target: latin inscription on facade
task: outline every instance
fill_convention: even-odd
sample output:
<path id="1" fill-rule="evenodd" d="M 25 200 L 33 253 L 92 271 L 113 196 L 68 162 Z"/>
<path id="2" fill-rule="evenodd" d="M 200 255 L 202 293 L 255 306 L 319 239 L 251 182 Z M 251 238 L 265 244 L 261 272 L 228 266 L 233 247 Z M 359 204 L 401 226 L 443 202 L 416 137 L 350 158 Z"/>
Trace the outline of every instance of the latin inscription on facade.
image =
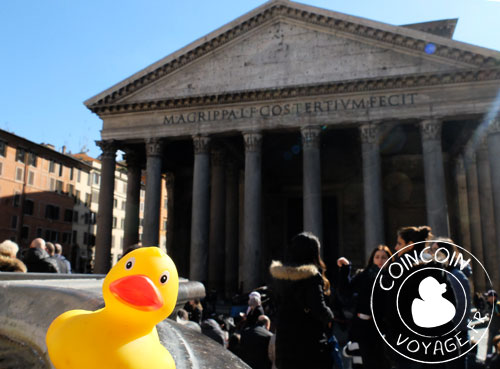
<path id="1" fill-rule="evenodd" d="M 329 114 L 340 111 L 359 110 L 363 110 L 375 108 L 392 108 L 414 104 L 417 93 L 410 93 L 406 94 L 397 94 L 389 95 L 371 96 L 364 98 L 343 98 L 328 100 L 309 102 L 297 102 L 291 103 L 271 104 L 259 106 L 252 106 L 239 108 L 217 109 L 167 115 L 164 118 L 164 125 L 171 125 L 223 121 L 231 121 L 244 119 L 261 118 L 267 118 L 290 115 L 302 116 L 307 115 L 312 115 Z"/>

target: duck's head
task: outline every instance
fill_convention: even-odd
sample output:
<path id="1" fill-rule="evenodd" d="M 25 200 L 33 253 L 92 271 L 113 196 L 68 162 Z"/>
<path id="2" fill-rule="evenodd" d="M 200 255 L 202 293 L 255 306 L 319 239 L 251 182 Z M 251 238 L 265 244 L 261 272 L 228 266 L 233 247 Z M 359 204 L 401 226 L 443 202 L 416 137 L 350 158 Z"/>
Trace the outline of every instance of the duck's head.
<path id="1" fill-rule="evenodd" d="M 106 307 L 116 317 L 134 320 L 138 319 L 145 322 L 156 324 L 170 315 L 176 304 L 179 284 L 177 271 L 175 265 L 169 256 L 157 247 L 144 247 L 133 251 L 123 257 L 108 273 L 103 284 L 103 296 Z"/>

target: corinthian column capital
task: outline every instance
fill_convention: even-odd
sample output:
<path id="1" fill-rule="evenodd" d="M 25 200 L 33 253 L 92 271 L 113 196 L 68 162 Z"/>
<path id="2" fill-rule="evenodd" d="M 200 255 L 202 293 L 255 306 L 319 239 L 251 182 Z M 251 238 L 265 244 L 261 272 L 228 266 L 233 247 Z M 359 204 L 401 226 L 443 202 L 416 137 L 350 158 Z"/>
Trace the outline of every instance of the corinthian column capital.
<path id="1" fill-rule="evenodd" d="M 434 119 L 427 119 L 429 120 L 424 120 L 420 122 L 420 129 L 421 135 L 423 140 L 440 140 L 441 136 L 442 123 L 440 120 Z"/>
<path id="2" fill-rule="evenodd" d="M 146 150 L 147 156 L 160 156 L 162 153 L 163 143 L 161 139 L 157 138 L 150 138 L 146 140 Z"/>
<path id="3" fill-rule="evenodd" d="M 301 130 L 302 144 L 304 148 L 315 148 L 319 147 L 320 139 L 321 128 L 317 126 L 305 126 L 307 127 L 302 127 Z"/>
<path id="4" fill-rule="evenodd" d="M 378 143 L 379 140 L 380 124 L 379 122 L 370 122 L 372 123 L 368 123 L 360 125 L 359 130 L 360 128 L 361 138 L 361 142 L 365 144 L 371 144 Z"/>
<path id="5" fill-rule="evenodd" d="M 197 135 L 192 136 L 193 140 L 194 150 L 195 154 L 202 154 L 209 153 L 210 145 L 210 137 L 206 135 L 197 134 L 199 135 Z"/>
<path id="6" fill-rule="evenodd" d="M 118 144 L 116 140 L 102 140 L 100 141 L 96 141 L 96 144 L 100 147 L 102 151 L 102 156 L 101 154 L 102 159 L 107 158 L 114 158 L 116 154 L 116 152 L 118 148 Z"/>
<path id="7" fill-rule="evenodd" d="M 245 151 L 250 152 L 258 152 L 261 150 L 262 144 L 262 134 L 259 132 L 243 132 L 243 135 L 245 147 Z"/>

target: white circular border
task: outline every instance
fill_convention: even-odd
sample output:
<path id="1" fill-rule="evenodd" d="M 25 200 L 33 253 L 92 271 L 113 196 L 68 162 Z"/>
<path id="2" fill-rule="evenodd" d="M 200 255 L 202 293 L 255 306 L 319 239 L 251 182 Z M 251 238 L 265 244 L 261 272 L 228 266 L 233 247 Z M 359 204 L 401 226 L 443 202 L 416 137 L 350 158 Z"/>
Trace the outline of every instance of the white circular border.
<path id="1" fill-rule="evenodd" d="M 485 273 L 488 279 L 490 286 L 494 286 L 493 285 L 490 278 L 488 273 L 480 261 L 470 252 L 464 248 L 460 246 L 453 243 L 440 240 L 429 240 L 425 241 L 420 241 L 406 246 L 400 250 L 399 250 L 391 257 L 387 260 L 377 274 L 375 281 L 372 287 L 372 292 L 370 298 L 370 307 L 374 323 L 377 330 L 379 334 L 389 347 L 394 351 L 400 355 L 412 361 L 419 362 L 425 364 L 439 364 L 449 362 L 457 359 L 466 354 L 474 348 L 484 337 L 488 331 L 491 319 L 488 322 L 488 327 L 478 340 L 475 345 L 471 345 L 470 349 L 455 358 L 439 361 L 432 362 L 419 360 L 405 355 L 401 353 L 397 350 L 386 340 L 385 336 L 381 333 L 379 328 L 376 322 L 375 316 L 373 312 L 373 295 L 376 283 L 380 274 L 383 269 L 390 261 L 394 256 L 398 254 L 402 251 L 410 247 L 413 247 L 418 244 L 425 243 L 446 243 L 455 246 L 464 251 L 468 254 L 481 266 Z M 491 313 L 491 317 L 493 316 L 493 305 Z"/>

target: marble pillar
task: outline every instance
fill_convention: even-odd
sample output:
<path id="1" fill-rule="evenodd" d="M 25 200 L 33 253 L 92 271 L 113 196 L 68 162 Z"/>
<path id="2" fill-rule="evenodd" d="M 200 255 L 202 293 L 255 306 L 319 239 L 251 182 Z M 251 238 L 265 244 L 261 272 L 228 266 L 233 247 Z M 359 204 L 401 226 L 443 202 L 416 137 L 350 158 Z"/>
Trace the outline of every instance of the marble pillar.
<path id="1" fill-rule="evenodd" d="M 470 227 L 471 241 L 471 248 L 472 252 L 481 263 L 485 265 L 483 250 L 483 243 L 481 227 L 480 208 L 479 202 L 478 183 L 476 160 L 476 154 L 472 145 L 468 145 L 465 151 L 464 160 L 466 173 L 467 189 Z M 485 274 L 481 268 L 477 268 L 473 272 L 473 276 L 475 291 L 484 291 L 486 286 L 485 281 Z"/>
<path id="2" fill-rule="evenodd" d="M 321 128 L 318 126 L 308 126 L 301 128 L 301 132 L 303 152 L 303 230 L 311 232 L 318 237 L 321 243 L 323 238 L 322 209 L 321 174 L 320 141 Z"/>
<path id="3" fill-rule="evenodd" d="M 261 280 L 260 272 L 262 232 L 261 218 L 262 184 L 261 162 L 262 136 L 261 132 L 243 132 L 245 149 L 245 174 L 244 197 L 244 209 L 243 262 L 243 291 L 249 291 L 257 287 Z"/>
<path id="4" fill-rule="evenodd" d="M 129 247 L 139 242 L 139 222 L 140 200 L 141 178 L 141 157 L 131 150 L 126 150 L 125 159 L 127 167 L 127 185 L 125 210 L 124 231 L 124 242 L 123 240 L 124 251 Z"/>
<path id="5" fill-rule="evenodd" d="M 379 122 L 360 125 L 362 152 L 363 182 L 364 204 L 365 245 L 364 250 L 365 260 L 368 260 L 372 250 L 378 245 L 385 243 L 384 230 L 383 196 L 382 191 L 382 181 L 381 164 L 379 144 Z"/>
<path id="6" fill-rule="evenodd" d="M 209 234 L 210 180 L 210 151 L 209 153 L 210 139 L 208 136 L 200 135 L 193 136 L 194 152 L 194 163 L 193 184 L 192 207 L 191 234 L 190 255 L 190 270 L 189 275 L 191 280 L 204 282 L 205 284 L 208 280 L 208 256 Z"/>
<path id="7" fill-rule="evenodd" d="M 147 140 L 146 145 L 147 162 L 146 167 L 146 187 L 144 211 L 144 222 L 142 242 L 143 246 L 159 246 L 160 216 L 161 203 L 162 155 L 162 142 L 158 139 L 154 138 Z"/>
<path id="8" fill-rule="evenodd" d="M 441 140 L 441 133 L 442 123 L 438 120 L 425 120 L 420 123 L 420 129 L 422 140 L 426 203 L 427 219 L 427 223 L 432 229 L 434 235 L 440 237 L 449 237 L 449 231 L 448 210 L 446 192 L 444 169 Z"/>
<path id="9" fill-rule="evenodd" d="M 238 291 L 239 247 L 239 173 L 235 163 L 229 160 L 226 165 L 225 202 L 225 239 L 224 243 L 225 247 L 225 295 L 227 299 L 231 298 Z"/>
<path id="10" fill-rule="evenodd" d="M 219 148 L 212 148 L 211 153 L 211 184 L 210 207 L 209 255 L 209 288 L 217 291 L 217 296 L 222 297 L 224 289 L 225 257 L 225 174 L 224 151 Z"/>
<path id="11" fill-rule="evenodd" d="M 480 143 L 476 151 L 476 155 L 478 180 L 478 187 L 481 225 L 483 244 L 483 252 L 485 260 L 485 267 L 493 283 L 497 286 L 499 283 L 499 266 L 497 263 L 496 236 L 495 227 L 491 180 L 488 156 L 488 149 L 485 137 Z"/>
<path id="12" fill-rule="evenodd" d="M 496 254 L 497 258 L 496 261 L 497 269 L 500 264 L 500 116 L 490 122 L 487 140 L 491 182 L 493 200 L 494 216 L 494 223 L 496 231 Z M 500 288 L 497 284 L 496 288 Z"/>
<path id="13" fill-rule="evenodd" d="M 97 214 L 97 228 L 95 252 L 95 263 L 93 272 L 99 274 L 106 274 L 111 267 L 111 252 L 112 238 L 113 216 L 114 189 L 115 179 L 116 156 L 117 146 L 114 141 L 96 141 L 97 145 L 101 147 L 102 153 L 101 160 L 102 164 L 101 169 L 101 177 L 99 197 L 99 210 Z"/>
<path id="14" fill-rule="evenodd" d="M 167 216 L 166 239 L 166 248 L 168 254 L 173 255 L 174 239 L 174 226 L 175 196 L 175 177 L 173 173 L 170 172 L 166 174 L 166 181 L 167 203 Z"/>

